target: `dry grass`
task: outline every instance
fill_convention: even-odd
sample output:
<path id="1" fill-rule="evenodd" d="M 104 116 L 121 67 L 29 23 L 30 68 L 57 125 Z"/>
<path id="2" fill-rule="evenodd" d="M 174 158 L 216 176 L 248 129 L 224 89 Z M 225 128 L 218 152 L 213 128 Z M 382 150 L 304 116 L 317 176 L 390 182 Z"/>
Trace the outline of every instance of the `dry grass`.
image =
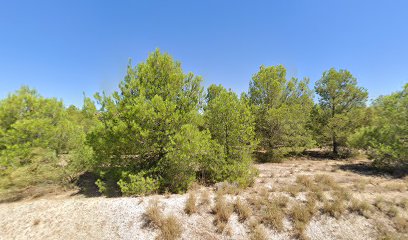
<path id="1" fill-rule="evenodd" d="M 314 184 L 312 178 L 310 176 L 302 175 L 298 175 L 296 179 L 296 183 L 300 185 L 305 187 L 307 189 L 311 188 L 313 185 Z"/>
<path id="2" fill-rule="evenodd" d="M 252 211 L 250 207 L 244 202 L 239 199 L 241 198 L 237 198 L 237 199 L 234 205 L 234 209 L 238 216 L 240 222 L 244 222 L 247 219 L 252 215 Z"/>
<path id="3" fill-rule="evenodd" d="M 160 226 L 161 222 L 163 218 L 163 215 L 161 207 L 159 204 L 160 203 L 156 200 L 152 200 L 149 204 L 144 214 L 144 218 L 145 218 L 147 224 L 153 226 Z"/>
<path id="4" fill-rule="evenodd" d="M 393 222 L 395 227 L 398 232 L 403 233 L 408 233 L 408 220 L 405 218 L 398 216 L 397 216 L 393 218 Z"/>
<path id="5" fill-rule="evenodd" d="M 402 192 L 406 191 L 407 185 L 406 183 L 394 182 L 392 183 L 387 183 L 389 184 L 385 185 L 385 189 L 389 190 L 390 191 L 397 191 Z"/>
<path id="6" fill-rule="evenodd" d="M 354 212 L 358 214 L 367 218 L 371 218 L 370 217 L 374 211 L 373 206 L 366 201 L 361 201 L 356 199 L 352 199 L 350 203 L 349 210 L 349 211 Z"/>
<path id="7" fill-rule="evenodd" d="M 360 192 L 364 191 L 368 182 L 367 180 L 363 179 L 358 179 L 356 183 L 354 185 L 355 190 L 359 191 Z"/>
<path id="8" fill-rule="evenodd" d="M 277 196 L 273 198 L 271 202 L 274 204 L 275 204 L 281 208 L 286 208 L 288 204 L 289 200 L 290 199 L 286 196 L 282 195 L 278 196 Z"/>
<path id="9" fill-rule="evenodd" d="M 282 231 L 283 229 L 283 225 L 284 213 L 280 207 L 277 204 L 271 203 L 267 205 L 265 209 L 262 213 L 261 220 L 264 224 L 278 231 Z"/>
<path id="10" fill-rule="evenodd" d="M 188 198 L 187 198 L 184 210 L 186 214 L 187 213 L 189 215 L 196 213 L 198 210 L 196 202 L 197 202 L 195 192 L 190 192 Z"/>
<path id="11" fill-rule="evenodd" d="M 152 200 L 149 204 L 144 215 L 144 217 L 148 225 L 159 228 L 160 232 L 157 238 L 163 240 L 175 240 L 181 238 L 182 230 L 182 225 L 176 217 L 172 215 L 165 217 L 162 212 L 161 207 L 157 200 Z"/>
<path id="12" fill-rule="evenodd" d="M 336 187 L 333 193 L 333 197 L 341 201 L 347 201 L 351 200 L 352 196 L 352 195 L 348 189 L 341 187 Z"/>
<path id="13" fill-rule="evenodd" d="M 314 196 L 315 195 L 308 195 L 307 198 L 306 204 L 297 203 L 293 205 L 290 211 L 290 215 L 293 222 L 293 227 L 295 238 L 300 239 L 308 239 L 308 238 L 305 233 L 305 230 L 310 221 L 316 213 L 316 200 Z"/>
<path id="14" fill-rule="evenodd" d="M 226 200 L 224 195 L 218 195 L 216 199 L 215 205 L 213 209 L 213 213 L 215 214 L 215 224 L 217 227 L 219 232 L 223 231 L 233 211 L 233 209 L 231 205 Z"/>
<path id="15" fill-rule="evenodd" d="M 250 234 L 250 240 L 267 240 L 268 238 L 266 231 L 264 226 L 260 224 L 259 224 L 254 227 L 253 228 Z"/>
<path id="16" fill-rule="evenodd" d="M 329 215 L 329 216 L 334 217 L 337 219 L 345 212 L 346 208 L 344 203 L 345 202 L 340 199 L 336 199 L 333 201 L 325 201 L 323 205 L 322 212 Z"/>
<path id="17" fill-rule="evenodd" d="M 201 192 L 200 201 L 201 199 L 200 204 L 204 206 L 209 206 L 211 202 L 211 198 L 210 194 L 208 190 L 205 190 Z"/>
<path id="18" fill-rule="evenodd" d="M 408 210 L 408 198 L 402 198 L 397 204 L 397 206 L 401 207 L 403 209 Z"/>
<path id="19" fill-rule="evenodd" d="M 216 184 L 217 191 L 216 194 L 219 195 L 223 195 L 227 194 L 232 195 L 237 195 L 241 192 L 242 188 L 241 190 L 237 185 L 226 182 L 223 182 Z"/>
<path id="20" fill-rule="evenodd" d="M 157 239 L 166 240 L 173 240 L 180 239 L 182 234 L 182 226 L 180 222 L 175 216 L 171 215 L 163 219 L 160 226 L 159 225 L 160 233 Z"/>
<path id="21" fill-rule="evenodd" d="M 328 175 L 324 174 L 318 174 L 320 175 L 315 175 L 314 178 L 315 182 L 321 185 L 323 190 L 328 190 L 339 187 L 338 186 L 338 185 L 334 179 L 334 178 Z"/>
<path id="22" fill-rule="evenodd" d="M 376 198 L 374 202 L 374 206 L 378 208 L 381 212 L 385 214 L 389 217 L 392 218 L 397 216 L 398 214 L 398 209 L 395 205 L 395 204 L 391 202 L 386 200 L 381 196 L 380 196 Z"/>
<path id="23" fill-rule="evenodd" d="M 286 192 L 288 192 L 292 197 L 296 197 L 302 189 L 301 186 L 300 186 L 296 184 L 293 184 L 286 187 Z"/>

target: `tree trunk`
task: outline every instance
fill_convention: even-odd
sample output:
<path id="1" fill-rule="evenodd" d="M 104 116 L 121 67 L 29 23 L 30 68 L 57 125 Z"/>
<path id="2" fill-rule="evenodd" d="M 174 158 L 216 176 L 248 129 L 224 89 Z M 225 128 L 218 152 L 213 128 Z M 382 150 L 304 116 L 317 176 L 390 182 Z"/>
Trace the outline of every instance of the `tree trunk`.
<path id="1" fill-rule="evenodd" d="M 333 150 L 333 155 L 336 156 L 338 155 L 338 144 L 336 140 L 336 136 L 333 134 L 332 140 Z"/>

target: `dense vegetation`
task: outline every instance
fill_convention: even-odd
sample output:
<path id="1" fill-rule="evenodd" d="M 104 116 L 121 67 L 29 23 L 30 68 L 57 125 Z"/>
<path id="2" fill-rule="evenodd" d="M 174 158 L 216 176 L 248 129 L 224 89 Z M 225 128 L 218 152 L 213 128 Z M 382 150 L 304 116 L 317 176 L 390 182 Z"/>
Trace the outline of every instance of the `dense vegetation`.
<path id="1" fill-rule="evenodd" d="M 316 82 L 315 91 L 319 97 L 318 103 L 313 102 L 313 92 L 309 87 L 309 79 L 286 78 L 286 70 L 282 65 L 266 67 L 262 65 L 250 82 L 249 91 L 240 96 L 220 85 L 211 85 L 204 91 L 202 78 L 191 73 L 184 73 L 179 62 L 173 60 L 171 56 L 156 50 L 143 62 L 134 67 L 129 63 L 127 74 L 119 86 L 119 90 L 110 95 L 95 93 L 96 103 L 86 96 L 81 110 L 73 106 L 66 108 L 60 100 L 44 98 L 35 91 L 25 86 L 0 102 L 0 193 L 19 192 L 31 186 L 46 184 L 63 184 L 72 182 L 85 172 L 92 172 L 100 178 L 96 181 L 101 193 L 109 194 L 117 190 L 126 195 L 141 195 L 156 192 L 184 192 L 194 181 L 206 184 L 227 181 L 243 187 L 250 185 L 256 172 L 252 166 L 255 153 L 261 153 L 263 161 L 279 160 L 288 155 L 316 146 L 332 147 L 333 156 L 339 156 L 349 152 L 351 148 L 365 149 L 376 165 L 386 167 L 406 167 L 408 163 L 408 84 L 399 92 L 379 98 L 366 108 L 367 91 L 357 85 L 357 80 L 346 70 L 331 69 L 323 73 L 322 78 Z"/>

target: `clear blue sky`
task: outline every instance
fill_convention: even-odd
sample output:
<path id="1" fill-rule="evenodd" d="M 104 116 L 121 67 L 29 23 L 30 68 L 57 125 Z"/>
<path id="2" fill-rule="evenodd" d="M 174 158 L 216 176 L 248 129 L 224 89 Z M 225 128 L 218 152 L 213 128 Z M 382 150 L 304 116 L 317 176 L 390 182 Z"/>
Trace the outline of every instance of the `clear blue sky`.
<path id="1" fill-rule="evenodd" d="M 347 1 L 297 1 L 291 0 L 269 1 L 100 1 L 83 0 L 79 1 L 15 1 L 0 2 L 0 99 L 24 84 L 35 88 L 44 96 L 62 98 L 66 104 L 82 105 L 82 91 L 91 96 L 97 91 L 113 91 L 124 76 L 128 59 L 132 58 L 134 63 L 142 62 L 155 47 L 169 53 L 182 63 L 184 70 L 193 72 L 204 77 L 204 84 L 219 83 L 238 92 L 247 91 L 250 80 L 261 64 L 268 65 L 284 64 L 290 75 L 301 78 L 305 76 L 310 77 L 312 83 L 319 79 L 323 71 L 332 67 L 349 69 L 361 84 L 369 90 L 370 98 L 400 90 L 408 80 L 408 1 L 357 1 L 353 0 Z"/>

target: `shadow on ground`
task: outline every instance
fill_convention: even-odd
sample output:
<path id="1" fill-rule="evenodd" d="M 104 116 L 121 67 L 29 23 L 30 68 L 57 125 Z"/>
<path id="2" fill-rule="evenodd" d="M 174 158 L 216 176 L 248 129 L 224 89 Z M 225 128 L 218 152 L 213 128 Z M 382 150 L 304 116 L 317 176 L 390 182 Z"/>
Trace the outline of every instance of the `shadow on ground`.
<path id="1" fill-rule="evenodd" d="M 83 195 L 86 197 L 97 197 L 102 196 L 97 185 L 95 183 L 99 177 L 98 176 L 97 174 L 90 172 L 86 172 L 80 176 L 76 182 L 76 185 L 79 189 L 80 190 L 72 195 Z M 110 197 L 120 197 L 121 193 L 116 183 L 116 182 L 109 183 L 108 181 L 107 186 L 107 190 L 105 194 L 105 196 Z"/>
<path id="2" fill-rule="evenodd" d="M 352 163 L 338 166 L 340 167 L 338 168 L 344 171 L 350 171 L 354 173 L 369 176 L 379 176 L 397 178 L 403 178 L 407 176 L 408 176 L 408 169 L 400 168 L 389 168 L 385 169 L 383 168 L 379 168 L 373 165 L 369 162 L 366 162 L 362 163 Z"/>

